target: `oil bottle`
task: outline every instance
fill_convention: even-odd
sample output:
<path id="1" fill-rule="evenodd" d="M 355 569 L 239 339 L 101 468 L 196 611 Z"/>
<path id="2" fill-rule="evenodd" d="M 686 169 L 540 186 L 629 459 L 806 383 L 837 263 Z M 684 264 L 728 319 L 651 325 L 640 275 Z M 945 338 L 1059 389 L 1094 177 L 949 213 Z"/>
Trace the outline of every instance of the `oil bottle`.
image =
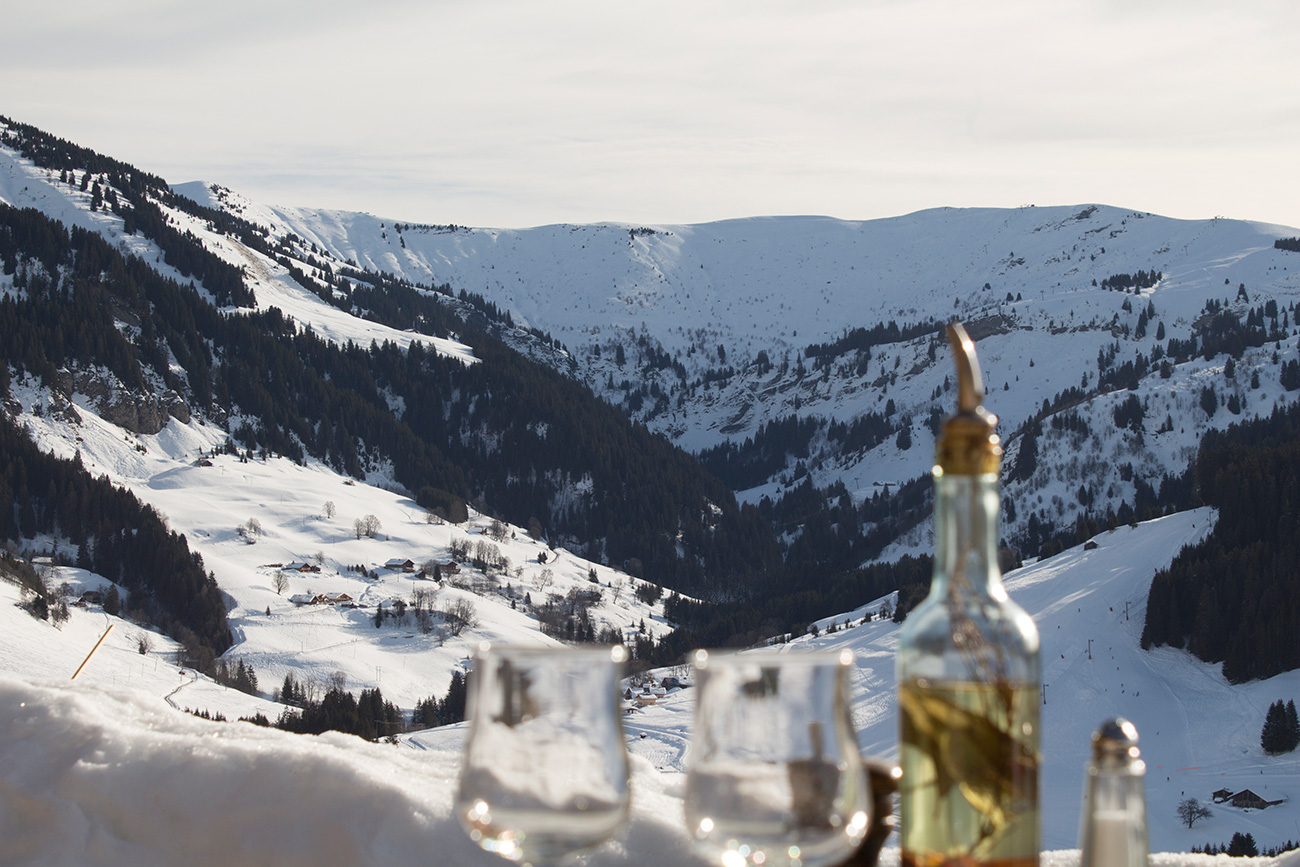
<path id="1" fill-rule="evenodd" d="M 896 658 L 900 714 L 900 831 L 903 867 L 1036 867 L 1040 843 L 1038 783 L 1040 662 L 1038 630 L 1026 612 L 1010 600 L 1004 588 L 997 558 L 1001 449 L 994 416 L 983 407 L 984 392 L 974 344 L 960 324 L 953 323 L 947 333 L 957 361 L 958 411 L 946 421 L 937 444 L 933 473 L 935 488 L 935 562 L 929 595 L 905 617 Z"/>

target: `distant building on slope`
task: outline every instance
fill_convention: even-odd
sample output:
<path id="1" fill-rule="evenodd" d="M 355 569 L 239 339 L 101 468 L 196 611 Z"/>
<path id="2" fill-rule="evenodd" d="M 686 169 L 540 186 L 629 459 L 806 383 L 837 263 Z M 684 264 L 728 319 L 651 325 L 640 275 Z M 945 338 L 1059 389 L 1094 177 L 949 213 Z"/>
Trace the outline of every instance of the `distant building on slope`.
<path id="1" fill-rule="evenodd" d="M 341 605 L 356 607 L 353 597 L 346 593 L 331 594 L 323 593 L 314 595 L 306 594 L 296 594 L 290 597 L 289 601 L 298 606 L 307 605 Z"/>
<path id="2" fill-rule="evenodd" d="M 1230 800 L 1231 805 L 1235 807 L 1258 809 L 1262 809 L 1283 803 L 1283 799 L 1271 801 L 1266 800 L 1249 789 L 1245 789 L 1233 795 Z"/>

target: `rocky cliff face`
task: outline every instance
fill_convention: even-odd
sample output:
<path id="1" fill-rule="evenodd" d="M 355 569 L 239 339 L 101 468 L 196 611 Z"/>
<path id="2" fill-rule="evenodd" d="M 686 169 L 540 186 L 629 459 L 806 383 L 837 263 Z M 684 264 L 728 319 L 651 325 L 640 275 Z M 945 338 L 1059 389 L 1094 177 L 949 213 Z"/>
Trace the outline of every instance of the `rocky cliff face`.
<path id="1" fill-rule="evenodd" d="M 69 371 L 65 369 L 59 372 L 59 392 L 70 401 L 74 394 L 82 395 L 94 406 L 97 413 L 106 420 L 136 434 L 156 434 L 165 426 L 169 418 L 175 418 L 182 423 L 188 423 L 191 417 L 190 410 L 183 397 L 176 390 L 169 389 L 159 395 L 131 390 L 113 374 L 101 369 Z"/>

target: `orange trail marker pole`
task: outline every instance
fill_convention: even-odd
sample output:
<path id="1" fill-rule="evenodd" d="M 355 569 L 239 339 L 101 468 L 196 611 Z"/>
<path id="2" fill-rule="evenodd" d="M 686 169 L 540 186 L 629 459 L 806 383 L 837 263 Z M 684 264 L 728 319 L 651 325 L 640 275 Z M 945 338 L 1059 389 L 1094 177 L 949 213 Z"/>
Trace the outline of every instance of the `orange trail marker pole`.
<path id="1" fill-rule="evenodd" d="M 75 680 L 90 660 L 111 631 L 114 625 L 110 623 L 104 633 L 94 646 L 73 675 L 71 679 Z"/>

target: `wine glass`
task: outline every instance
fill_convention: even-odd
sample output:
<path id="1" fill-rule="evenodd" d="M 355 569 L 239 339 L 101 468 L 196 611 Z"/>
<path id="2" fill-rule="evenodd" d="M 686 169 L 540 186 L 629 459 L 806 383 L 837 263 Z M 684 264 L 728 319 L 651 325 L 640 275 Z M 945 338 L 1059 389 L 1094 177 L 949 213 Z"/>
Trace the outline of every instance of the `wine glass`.
<path id="1" fill-rule="evenodd" d="M 723 867 L 761 866 L 819 867 L 845 860 L 867 835 L 872 795 L 849 715 L 848 676 L 854 656 L 847 652 L 790 653 L 697 651 L 694 658 L 697 681 L 697 704 L 684 801 L 687 828 L 699 851 Z"/>
<path id="2" fill-rule="evenodd" d="M 467 708 L 472 724 L 465 748 L 455 810 L 472 840 L 484 849 L 525 865 L 558 865 L 571 853 L 596 846 L 615 835 L 627 820 L 629 809 L 629 768 L 619 703 L 619 684 L 627 654 L 622 646 L 594 648 L 547 648 L 496 647 L 481 644 L 470 680 Z"/>

